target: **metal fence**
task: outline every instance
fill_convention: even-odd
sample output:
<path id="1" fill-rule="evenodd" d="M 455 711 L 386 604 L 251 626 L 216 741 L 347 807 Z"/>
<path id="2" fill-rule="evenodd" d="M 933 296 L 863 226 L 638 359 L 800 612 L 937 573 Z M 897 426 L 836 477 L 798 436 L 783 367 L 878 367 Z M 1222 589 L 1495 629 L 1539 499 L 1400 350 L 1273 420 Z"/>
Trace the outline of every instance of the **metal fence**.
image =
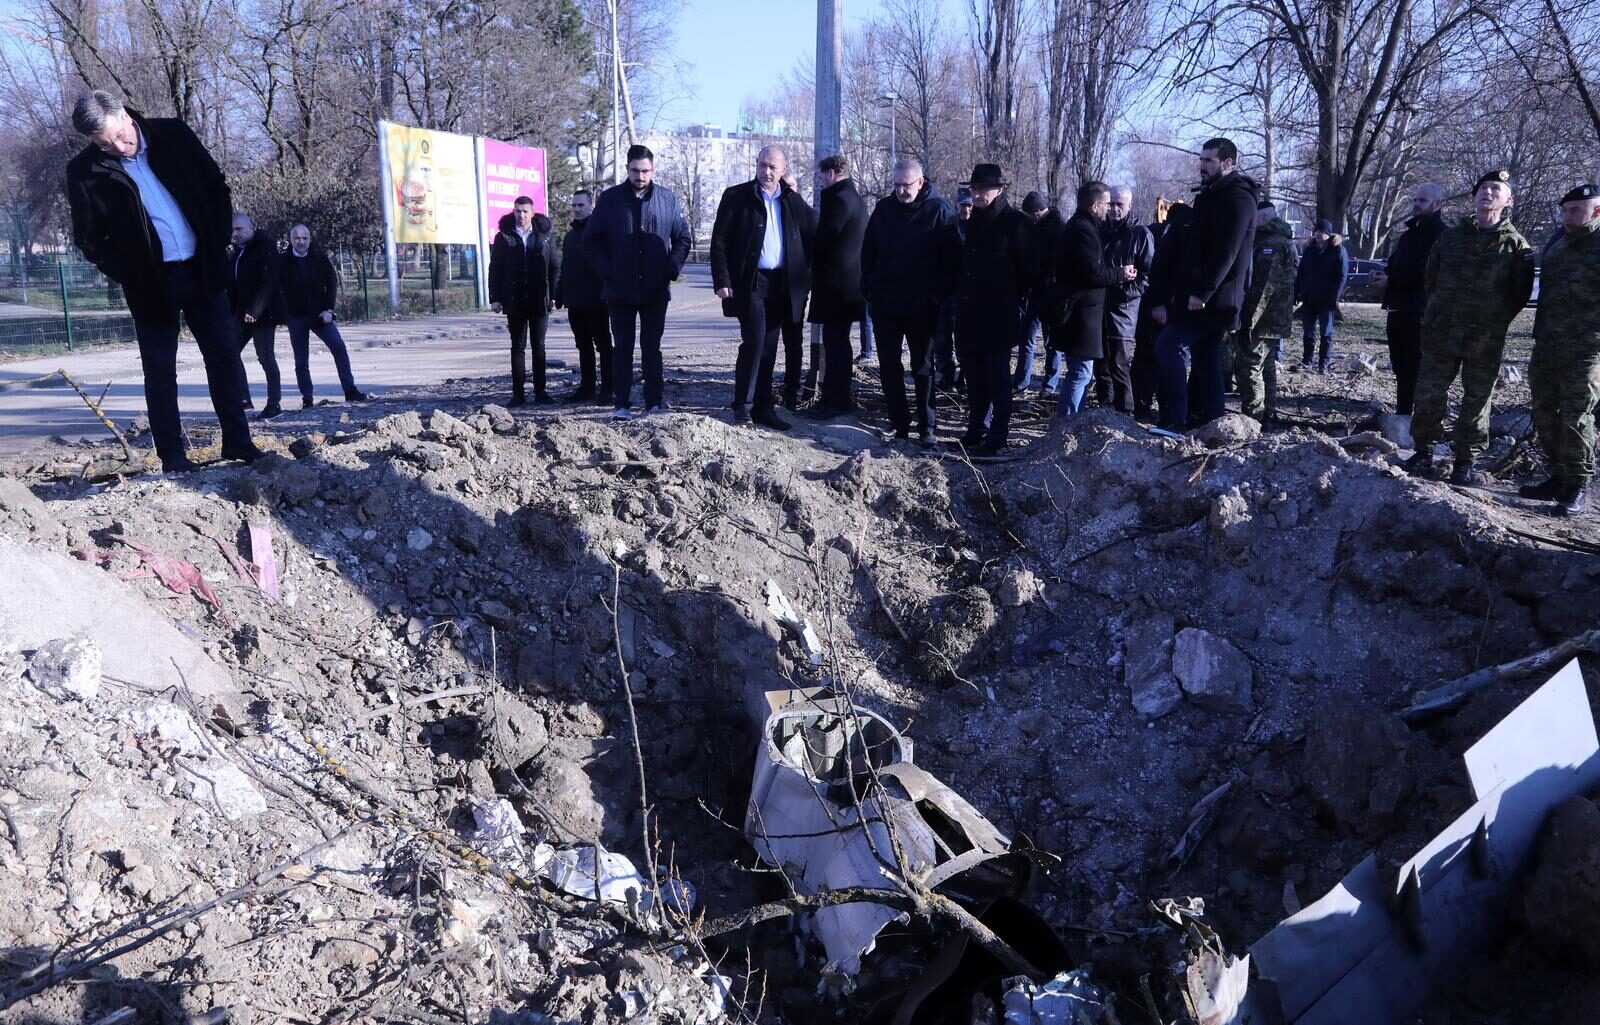
<path id="1" fill-rule="evenodd" d="M 89 346 L 134 343 L 134 328 L 121 287 L 84 261 L 54 254 L 34 254 L 21 262 L 10 254 L 0 254 L 0 356 L 44 355 Z M 434 268 L 434 246 L 400 247 L 400 317 L 477 310 L 485 303 L 477 287 L 476 246 L 444 246 L 437 275 Z M 382 254 L 361 254 L 340 250 L 332 255 L 342 281 L 335 314 L 346 323 L 390 318 L 388 283 Z"/>

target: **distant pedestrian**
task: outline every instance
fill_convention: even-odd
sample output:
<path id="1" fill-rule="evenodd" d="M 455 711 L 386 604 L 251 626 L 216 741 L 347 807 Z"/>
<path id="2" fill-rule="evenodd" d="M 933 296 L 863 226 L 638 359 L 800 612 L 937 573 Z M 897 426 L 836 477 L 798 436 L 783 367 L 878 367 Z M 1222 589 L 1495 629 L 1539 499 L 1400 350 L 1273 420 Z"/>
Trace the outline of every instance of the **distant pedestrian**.
<path id="1" fill-rule="evenodd" d="M 1110 202 L 1110 188 L 1100 181 L 1084 182 L 1077 191 L 1075 212 L 1062 229 L 1054 256 L 1054 276 L 1062 301 L 1061 319 L 1052 336 L 1054 345 L 1066 355 L 1066 373 L 1056 414 L 1069 415 L 1082 411 L 1087 391 L 1093 381 L 1095 360 L 1105 357 L 1103 338 L 1107 289 L 1137 279 L 1138 269 L 1132 264 L 1111 266 L 1106 262 L 1101 230 Z"/>
<path id="2" fill-rule="evenodd" d="M 722 300 L 724 315 L 738 318 L 741 335 L 736 361 L 732 407 L 734 423 L 756 423 L 783 432 L 792 426 L 774 410 L 773 369 L 785 325 L 801 323 L 811 282 L 811 257 L 816 231 L 816 215 L 798 192 L 782 180 L 789 163 L 781 147 L 767 146 L 758 153 L 754 180 L 726 188 L 718 204 L 710 246 L 710 260 L 715 294 Z M 798 366 L 786 368 L 786 387 L 799 387 Z"/>
<path id="3" fill-rule="evenodd" d="M 1554 500 L 1556 513 L 1573 517 L 1584 511 L 1587 487 L 1595 472 L 1595 408 L 1600 399 L 1600 189 L 1587 183 L 1570 190 L 1561 201 L 1563 233 L 1544 253 L 1529 375 L 1534 426 L 1549 467 L 1548 480 L 1519 490 L 1523 497 Z"/>
<path id="4" fill-rule="evenodd" d="M 811 300 L 807 320 L 821 327 L 824 359 L 820 398 L 807 414 L 816 419 L 827 419 L 851 412 L 855 408 L 850 389 L 853 363 L 850 336 L 852 325 L 865 319 L 866 305 L 862 292 L 861 252 L 869 212 L 850 175 L 846 157 L 834 154 L 819 161 L 820 194 L 813 256 Z"/>
<path id="5" fill-rule="evenodd" d="M 580 363 L 580 384 L 563 401 L 570 403 L 588 401 L 611 402 L 612 349 L 609 319 L 602 293 L 602 283 L 582 243 L 585 230 L 594 209 L 594 196 L 588 189 L 581 189 L 573 194 L 570 203 L 573 221 L 563 241 L 561 267 L 556 289 L 555 304 L 557 308 L 566 308 Z"/>
<path id="6" fill-rule="evenodd" d="M 916 158 L 901 158 L 892 169 L 892 195 L 878 202 L 869 219 L 862 246 L 862 285 L 874 324 L 882 389 L 895 439 L 908 439 L 914 425 L 922 442 L 932 442 L 935 428 L 935 340 L 948 270 L 940 264 L 940 249 L 946 234 L 954 229 L 955 214 L 950 204 L 939 196 Z M 914 390 L 914 409 L 907 409 L 902 341 L 909 358 Z"/>
<path id="7" fill-rule="evenodd" d="M 304 409 L 314 406 L 314 386 L 309 367 L 309 336 L 314 333 L 325 344 L 333 358 L 345 400 L 351 402 L 364 402 L 369 397 L 356 386 L 347 348 L 337 325 L 335 310 L 340 279 L 331 259 L 313 240 L 309 227 L 297 223 L 289 232 L 290 250 L 280 257 L 278 277 L 287 330 L 294 357 L 296 378 Z"/>
<path id="8" fill-rule="evenodd" d="M 1446 229 L 1443 217 L 1444 189 L 1436 184 L 1424 184 L 1417 188 L 1413 197 L 1413 213 L 1383 269 L 1373 272 L 1372 282 L 1383 290 L 1383 305 L 1387 312 L 1387 340 L 1396 381 L 1396 413 L 1408 417 L 1412 414 L 1422 343 L 1422 321 L 1426 304 L 1425 277 L 1426 265 L 1433 248 Z"/>
<path id="9" fill-rule="evenodd" d="M 600 277 L 611 321 L 612 343 L 613 419 L 629 419 L 630 414 L 636 329 L 643 378 L 645 413 L 665 411 L 663 366 L 660 348 L 671 284 L 679 275 L 690 250 L 690 233 L 682 207 L 674 193 L 654 183 L 654 154 L 644 145 L 633 145 L 627 152 L 628 181 L 608 188 L 600 196 L 582 241 L 584 252 Z"/>
<path id="10" fill-rule="evenodd" d="M 226 248 L 232 213 L 231 195 L 219 166 L 181 119 L 147 119 L 104 91 L 90 91 L 79 96 L 72 111 L 73 126 L 91 142 L 67 163 L 66 182 L 74 242 L 86 258 L 124 290 L 139 347 L 151 433 L 164 473 L 199 469 L 188 457 L 179 413 L 176 375 L 180 313 L 194 336 L 205 365 L 208 388 L 220 427 L 222 457 L 250 462 L 262 455 L 252 442 L 243 407 L 248 395 L 239 391 L 243 370 L 226 294 L 230 278 Z"/>
<path id="11" fill-rule="evenodd" d="M 1241 325 L 1237 333 L 1235 375 L 1242 413 L 1270 423 L 1276 416 L 1278 355 L 1293 322 L 1296 257 L 1291 226 L 1278 217 L 1273 203 L 1261 201 L 1257 210 L 1252 273 L 1241 316 Z"/>
<path id="12" fill-rule="evenodd" d="M 232 224 L 232 274 L 228 290 L 229 307 L 233 315 L 241 357 L 245 345 L 251 342 L 266 379 L 267 401 L 256 419 L 269 420 L 281 415 L 281 374 L 275 355 L 275 329 L 282 316 L 276 274 L 278 262 L 274 239 L 266 232 L 257 230 L 246 212 L 235 212 Z M 241 389 L 246 397 L 244 409 L 251 409 L 248 383 L 241 360 Z"/>
<path id="13" fill-rule="evenodd" d="M 1112 267 L 1133 266 L 1136 273 L 1132 280 L 1121 280 L 1106 290 L 1103 337 L 1105 354 L 1096 364 L 1095 384 L 1097 401 L 1130 415 L 1135 412 L 1131 368 L 1135 351 L 1139 305 L 1148 286 L 1155 248 L 1155 239 L 1133 211 L 1133 193 L 1129 186 L 1114 186 L 1101 230 L 1105 262 Z"/>
<path id="14" fill-rule="evenodd" d="M 1428 301 L 1423 320 L 1422 348 L 1411 431 L 1416 451 L 1402 466 L 1412 474 L 1430 474 L 1436 471 L 1432 447 L 1442 439 L 1450 385 L 1460 375 L 1462 395 L 1453 430 L 1454 463 L 1449 481 L 1459 485 L 1482 485 L 1490 478 L 1473 464 L 1488 443 L 1490 405 L 1503 354 L 1507 327 L 1528 302 L 1534 279 L 1533 249 L 1511 222 L 1508 213 L 1514 199 L 1509 171 L 1495 170 L 1481 176 L 1474 189 L 1474 213 L 1444 232 L 1429 256 L 1424 283 Z"/>
<path id="15" fill-rule="evenodd" d="M 1009 205 L 1004 194 L 1007 183 L 999 164 L 978 163 L 966 185 L 972 190 L 973 210 L 965 224 L 964 241 L 948 233 L 945 248 L 954 267 L 956 304 L 955 343 L 965 378 L 968 402 L 968 426 L 959 443 L 981 456 L 1002 453 L 1008 442 L 1012 407 L 1011 354 L 1021 335 L 1021 308 L 1037 276 L 1028 218 Z"/>
<path id="16" fill-rule="evenodd" d="M 1214 138 L 1204 143 L 1198 160 L 1202 187 L 1195 198 L 1192 221 L 1183 233 L 1183 249 L 1175 266 L 1174 305 L 1154 307 L 1152 317 L 1164 327 L 1156 342 L 1162 427 L 1178 432 L 1223 415 L 1223 383 L 1219 360 L 1224 336 L 1238 328 L 1253 250 L 1254 221 L 1257 201 L 1255 184 L 1236 169 L 1237 149 L 1227 138 Z"/>
<path id="17" fill-rule="evenodd" d="M 1055 393 L 1060 386 L 1062 353 L 1051 341 L 1063 310 L 1062 298 L 1056 281 L 1055 258 L 1057 245 L 1066 221 L 1039 191 L 1031 191 L 1024 197 L 1021 208 L 1032 224 L 1030 236 L 1038 276 L 1024 305 L 1020 343 L 1012 379 L 1013 388 L 1020 394 L 1031 387 L 1038 340 L 1042 337 L 1045 356 L 1044 376 L 1040 385 L 1040 394 Z"/>
<path id="18" fill-rule="evenodd" d="M 546 390 L 546 344 L 549 314 L 558 291 L 562 255 L 555 245 L 550 217 L 535 213 L 532 197 L 518 196 L 511 213 L 501 216 L 498 231 L 490 247 L 489 296 L 492 311 L 505 314 L 511 343 L 512 394 L 508 406 L 525 405 L 530 347 L 535 403 L 554 404 L 555 400 Z"/>
<path id="19" fill-rule="evenodd" d="M 1300 306 L 1300 317 L 1303 327 L 1303 352 L 1302 367 L 1309 369 L 1313 356 L 1317 355 L 1319 373 L 1326 374 L 1329 368 L 1338 305 L 1349 277 L 1349 258 L 1341 237 L 1335 233 L 1331 222 L 1325 219 L 1316 223 L 1311 240 L 1300 259 L 1295 284 L 1295 297 Z"/>

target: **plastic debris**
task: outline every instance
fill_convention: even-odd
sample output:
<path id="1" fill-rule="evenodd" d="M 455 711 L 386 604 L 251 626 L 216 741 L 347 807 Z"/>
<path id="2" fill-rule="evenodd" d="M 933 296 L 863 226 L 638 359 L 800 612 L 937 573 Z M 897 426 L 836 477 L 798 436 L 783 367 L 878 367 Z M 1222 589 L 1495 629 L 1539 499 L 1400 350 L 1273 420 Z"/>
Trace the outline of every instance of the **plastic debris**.
<path id="1" fill-rule="evenodd" d="M 1002 1001 L 1006 1025 L 1080 1025 L 1084 1022 L 1095 1023 L 1101 1022 L 1105 1008 L 1105 996 L 1102 990 L 1091 982 L 1086 968 L 1059 974 L 1042 986 L 1022 975 L 1006 980 Z"/>
<path id="2" fill-rule="evenodd" d="M 816 668 L 823 664 L 823 648 L 809 620 L 800 616 L 775 580 L 769 579 L 765 582 L 766 607 L 778 621 L 796 632 L 811 663 Z"/>
<path id="3" fill-rule="evenodd" d="M 269 524 L 254 520 L 247 524 L 251 551 L 251 568 L 255 581 L 262 591 L 275 601 L 280 598 L 280 588 Z"/>
<path id="4" fill-rule="evenodd" d="M 538 873 L 558 889 L 575 897 L 629 907 L 646 916 L 652 913 L 654 905 L 650 882 L 639 873 L 631 861 L 621 854 L 600 850 L 598 881 L 596 877 L 596 847 L 587 846 L 555 851 L 541 844 L 535 855 Z M 663 879 L 660 884 L 662 901 L 672 911 L 681 915 L 692 914 L 696 899 L 694 888 L 682 879 Z M 547 858 L 542 855 L 546 851 L 551 851 Z"/>
<path id="5" fill-rule="evenodd" d="M 525 828 L 512 804 L 503 798 L 473 804 L 472 810 L 476 830 L 467 838 L 482 849 L 485 855 L 500 864 L 518 871 L 527 871 L 527 859 L 521 838 Z"/>

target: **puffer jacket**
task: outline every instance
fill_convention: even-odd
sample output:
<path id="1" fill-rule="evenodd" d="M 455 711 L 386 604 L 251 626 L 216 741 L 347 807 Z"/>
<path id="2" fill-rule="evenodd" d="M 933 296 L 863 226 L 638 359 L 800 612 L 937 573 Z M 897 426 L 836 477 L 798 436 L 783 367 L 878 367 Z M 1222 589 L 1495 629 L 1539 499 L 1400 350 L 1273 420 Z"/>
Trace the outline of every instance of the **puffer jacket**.
<path id="1" fill-rule="evenodd" d="M 536 213 L 526 247 L 515 231 L 514 215 L 506 214 L 499 220 L 499 230 L 491 244 L 488 280 L 490 304 L 500 303 L 505 313 L 524 316 L 538 315 L 548 312 L 557 293 L 561 262 L 560 253 L 554 242 L 551 221 L 547 216 Z"/>

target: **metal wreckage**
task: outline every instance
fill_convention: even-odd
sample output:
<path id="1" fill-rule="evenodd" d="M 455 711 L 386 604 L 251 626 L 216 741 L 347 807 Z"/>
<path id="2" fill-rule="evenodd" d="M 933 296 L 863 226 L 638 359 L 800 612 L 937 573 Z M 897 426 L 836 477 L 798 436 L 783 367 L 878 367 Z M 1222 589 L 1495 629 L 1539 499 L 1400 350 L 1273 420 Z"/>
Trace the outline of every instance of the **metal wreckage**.
<path id="1" fill-rule="evenodd" d="M 821 951 L 819 998 L 851 1001 L 863 1021 L 888 1025 L 947 1025 L 984 1020 L 1019 1025 L 1118 1025 L 1117 1000 L 1073 962 L 1061 939 L 1027 904 L 1034 872 L 1049 855 L 1010 840 L 954 790 L 913 763 L 913 743 L 884 719 L 829 687 L 768 691 L 744 831 L 758 854 L 801 897 L 839 900 L 801 916 L 799 928 Z M 1404 1025 L 1467 952 L 1484 944 L 1504 918 L 1549 811 L 1600 783 L 1600 744 L 1578 664 L 1570 661 L 1464 754 L 1476 802 L 1411 858 L 1389 870 L 1370 855 L 1325 896 L 1282 921 L 1236 958 L 1204 920 L 1204 903 L 1196 898 L 1152 901 L 1154 917 L 1183 936 L 1187 952 L 1171 980 L 1197 1025 Z M 804 639 L 808 624 L 782 601 L 782 621 Z"/>

